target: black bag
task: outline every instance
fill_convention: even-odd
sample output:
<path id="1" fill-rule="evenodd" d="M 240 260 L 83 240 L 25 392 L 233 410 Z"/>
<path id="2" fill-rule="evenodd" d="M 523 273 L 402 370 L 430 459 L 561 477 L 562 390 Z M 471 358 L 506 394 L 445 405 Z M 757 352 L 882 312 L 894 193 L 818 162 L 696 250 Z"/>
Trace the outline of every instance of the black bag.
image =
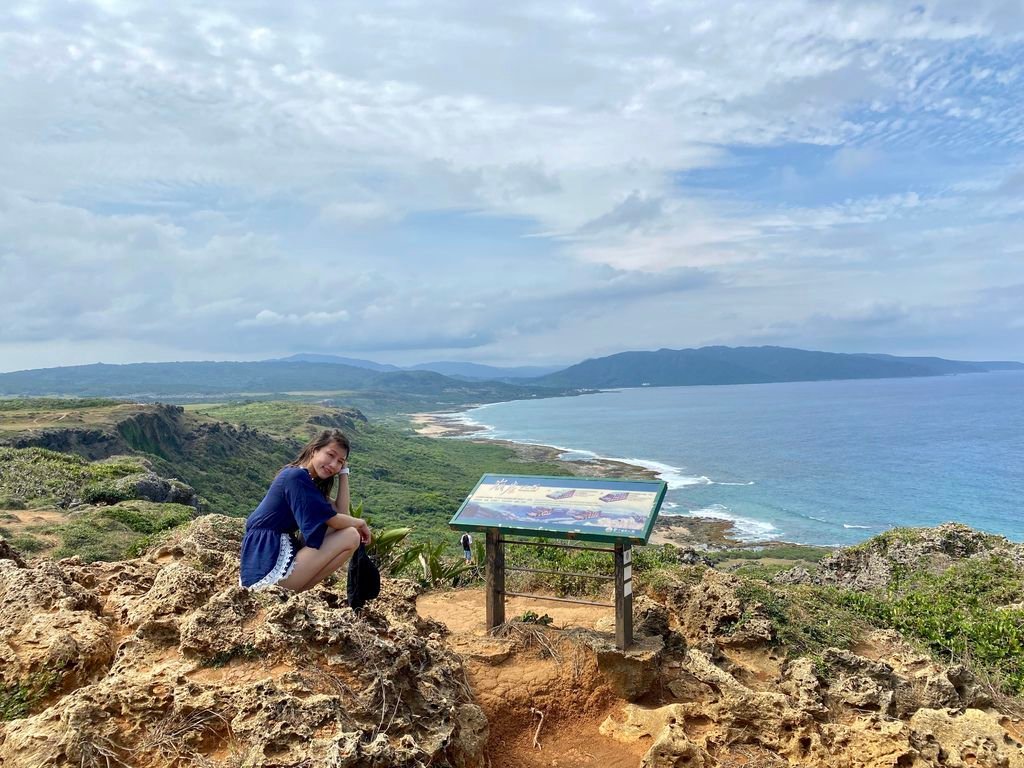
<path id="1" fill-rule="evenodd" d="M 348 604 L 353 610 L 358 611 L 367 602 L 377 597 L 380 591 L 380 575 L 377 566 L 366 552 L 364 544 L 361 542 L 348 564 L 347 585 L 347 598 Z"/>

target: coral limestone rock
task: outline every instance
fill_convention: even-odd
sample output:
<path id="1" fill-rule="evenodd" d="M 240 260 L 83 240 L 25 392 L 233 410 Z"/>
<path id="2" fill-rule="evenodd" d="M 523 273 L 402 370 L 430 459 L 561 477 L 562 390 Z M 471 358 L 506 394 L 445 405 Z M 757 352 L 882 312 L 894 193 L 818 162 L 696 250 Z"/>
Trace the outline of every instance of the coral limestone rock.
<path id="1" fill-rule="evenodd" d="M 438 635 L 425 636 L 416 622 L 395 619 L 416 615 L 406 607 L 367 608 L 357 617 L 339 594 L 324 586 L 299 595 L 276 589 L 251 594 L 237 585 L 239 521 L 214 517 L 197 519 L 182 533 L 135 561 L 86 565 L 67 560 L 66 574 L 54 563 L 19 569 L 12 560 L 0 560 L 0 625 L 6 633 L 4 674 L 20 681 L 37 669 L 57 669 L 62 674 L 49 697 L 36 697 L 20 716 L 0 725 L 0 764 L 10 767 L 120 765 L 168 766 L 186 764 L 245 766 L 286 765 L 331 766 L 480 765 L 489 725 L 463 683 L 461 660 L 444 647 Z M 415 590 L 392 589 L 387 597 L 396 601 L 413 598 Z"/>

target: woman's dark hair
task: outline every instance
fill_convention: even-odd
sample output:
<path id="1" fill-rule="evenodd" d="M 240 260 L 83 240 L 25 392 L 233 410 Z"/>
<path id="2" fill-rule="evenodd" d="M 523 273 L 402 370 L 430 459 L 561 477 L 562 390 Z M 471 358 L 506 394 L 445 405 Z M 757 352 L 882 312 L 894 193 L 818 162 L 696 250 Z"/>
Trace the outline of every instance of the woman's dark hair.
<path id="1" fill-rule="evenodd" d="M 331 429 L 322 432 L 306 444 L 295 459 L 286 466 L 305 467 L 306 468 L 314 453 L 318 450 L 332 443 L 338 443 L 348 455 L 351 450 L 350 442 L 344 433 L 336 429 Z M 329 494 L 334 482 L 333 476 L 325 480 L 313 475 L 312 479 L 317 488 L 329 499 Z"/>

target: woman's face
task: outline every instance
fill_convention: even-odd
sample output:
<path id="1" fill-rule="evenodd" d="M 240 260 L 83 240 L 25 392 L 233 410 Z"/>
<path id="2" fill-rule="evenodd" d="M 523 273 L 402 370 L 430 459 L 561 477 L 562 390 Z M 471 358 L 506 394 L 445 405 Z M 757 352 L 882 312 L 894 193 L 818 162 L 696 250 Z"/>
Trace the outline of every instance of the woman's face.
<path id="1" fill-rule="evenodd" d="M 332 442 L 321 448 L 316 450 L 310 460 L 309 468 L 321 479 L 327 479 L 337 474 L 345 465 L 348 455 L 346 449 L 336 442 Z"/>

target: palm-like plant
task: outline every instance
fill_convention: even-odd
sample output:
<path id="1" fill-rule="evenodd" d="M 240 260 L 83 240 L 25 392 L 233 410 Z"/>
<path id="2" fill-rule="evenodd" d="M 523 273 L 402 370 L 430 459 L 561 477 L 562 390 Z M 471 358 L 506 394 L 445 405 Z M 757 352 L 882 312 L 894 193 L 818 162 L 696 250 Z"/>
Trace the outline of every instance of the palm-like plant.
<path id="1" fill-rule="evenodd" d="M 398 576 L 416 560 L 423 549 L 423 545 L 403 546 L 403 542 L 410 535 L 412 529 L 408 527 L 392 528 L 393 529 L 374 530 L 370 544 L 366 548 L 367 553 L 371 556 L 382 574 Z M 364 515 L 363 505 L 361 501 L 358 506 L 350 506 L 350 515 L 362 519 Z"/>
<path id="2" fill-rule="evenodd" d="M 445 543 L 441 541 L 430 544 L 421 545 L 422 549 L 417 556 L 422 569 L 421 582 L 424 586 L 431 587 L 454 582 L 460 575 L 472 569 L 473 566 L 460 559 L 444 558 Z"/>

